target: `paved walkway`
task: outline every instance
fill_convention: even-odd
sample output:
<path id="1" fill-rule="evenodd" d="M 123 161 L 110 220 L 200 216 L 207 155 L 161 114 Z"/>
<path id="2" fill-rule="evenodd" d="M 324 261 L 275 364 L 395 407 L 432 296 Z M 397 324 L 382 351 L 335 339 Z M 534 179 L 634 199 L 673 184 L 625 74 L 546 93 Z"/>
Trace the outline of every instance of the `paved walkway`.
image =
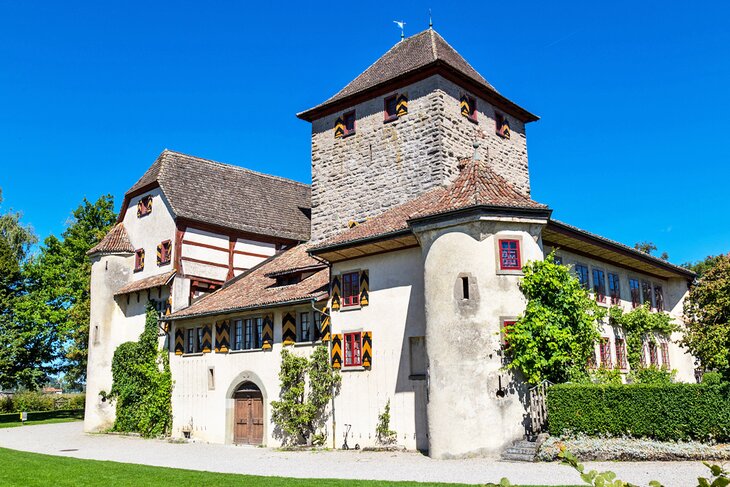
<path id="1" fill-rule="evenodd" d="M 220 472 L 306 478 L 348 478 L 382 480 L 402 480 L 473 483 L 498 482 L 501 477 L 508 477 L 512 483 L 552 485 L 581 484 L 578 474 L 570 468 L 556 463 L 510 463 L 484 459 L 434 460 L 417 453 L 335 451 L 327 452 L 285 452 L 264 448 L 192 443 L 179 444 L 121 436 L 84 434 L 81 422 L 74 422 L 0 429 L 0 447 L 63 456 Z M 649 480 L 656 479 L 667 487 L 695 487 L 699 475 L 706 476 L 709 472 L 700 462 L 639 462 L 599 463 L 586 464 L 591 468 L 601 471 L 612 470 L 622 479 L 640 485 L 647 485 Z"/>

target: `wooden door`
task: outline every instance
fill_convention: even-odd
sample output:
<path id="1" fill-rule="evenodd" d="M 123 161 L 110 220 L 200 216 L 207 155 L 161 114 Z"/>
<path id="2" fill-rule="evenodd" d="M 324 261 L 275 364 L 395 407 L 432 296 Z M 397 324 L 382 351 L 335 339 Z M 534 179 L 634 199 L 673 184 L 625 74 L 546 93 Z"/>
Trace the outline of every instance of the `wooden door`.
<path id="1" fill-rule="evenodd" d="M 249 444 L 258 445 L 263 442 L 263 400 L 260 392 L 248 391 L 236 393 L 235 402 L 234 435 L 234 442 L 238 444 Z"/>

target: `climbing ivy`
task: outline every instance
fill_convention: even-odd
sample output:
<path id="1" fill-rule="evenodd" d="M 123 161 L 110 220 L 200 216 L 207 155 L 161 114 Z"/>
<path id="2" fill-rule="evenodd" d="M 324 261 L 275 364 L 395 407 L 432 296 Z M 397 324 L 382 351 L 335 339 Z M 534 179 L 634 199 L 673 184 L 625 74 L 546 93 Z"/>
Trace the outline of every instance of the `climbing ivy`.
<path id="1" fill-rule="evenodd" d="M 612 325 L 621 327 L 624 332 L 627 351 L 627 360 L 631 369 L 637 372 L 641 367 L 641 360 L 644 341 L 651 341 L 656 342 L 656 335 L 659 334 L 668 336 L 678 328 L 669 315 L 662 312 L 652 313 L 648 304 L 633 309 L 629 312 L 624 312 L 620 306 L 613 306 L 609 311 L 609 320 Z"/>
<path id="2" fill-rule="evenodd" d="M 329 354 L 326 346 L 322 345 L 316 347 L 310 358 L 297 356 L 284 348 L 281 353 L 281 368 L 279 373 L 280 385 L 280 401 L 271 401 L 272 411 L 272 420 L 278 429 L 278 434 L 290 443 L 301 443 L 303 439 L 308 446 L 318 442 L 323 443 L 326 435 L 321 431 L 327 417 L 326 408 L 328 403 L 337 392 L 341 381 L 340 375 L 333 370 L 329 362 Z"/>
<path id="3" fill-rule="evenodd" d="M 116 401 L 116 418 L 113 431 L 140 433 L 144 437 L 152 437 L 168 434 L 171 426 L 172 414 L 171 401 L 172 381 L 167 350 L 158 350 L 158 314 L 150 303 L 147 308 L 145 328 L 137 342 L 125 342 L 116 349 L 112 362 L 113 386 L 107 398 Z"/>

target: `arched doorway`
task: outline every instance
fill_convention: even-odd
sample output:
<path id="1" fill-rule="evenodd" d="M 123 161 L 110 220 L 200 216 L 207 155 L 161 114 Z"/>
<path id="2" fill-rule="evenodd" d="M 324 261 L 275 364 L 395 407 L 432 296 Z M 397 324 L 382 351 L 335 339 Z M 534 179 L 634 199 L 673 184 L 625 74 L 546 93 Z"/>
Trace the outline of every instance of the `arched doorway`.
<path id="1" fill-rule="evenodd" d="M 263 398 L 262 393 L 258 386 L 251 382 L 243 382 L 233 394 L 234 404 L 234 427 L 233 442 L 237 444 L 245 444 L 258 445 L 263 442 L 264 416 Z"/>

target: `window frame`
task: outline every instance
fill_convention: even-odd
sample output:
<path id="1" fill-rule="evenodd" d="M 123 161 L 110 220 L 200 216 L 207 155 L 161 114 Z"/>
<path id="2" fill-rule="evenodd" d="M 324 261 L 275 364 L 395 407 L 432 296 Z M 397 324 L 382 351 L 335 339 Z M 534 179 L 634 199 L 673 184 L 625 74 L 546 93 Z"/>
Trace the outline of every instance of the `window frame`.
<path id="1" fill-rule="evenodd" d="M 512 326 L 516 324 L 518 320 L 517 318 L 502 318 L 501 337 L 501 341 L 502 349 L 505 350 L 509 345 L 508 335 L 507 328 L 508 326 Z"/>
<path id="2" fill-rule="evenodd" d="M 312 327 L 313 325 L 311 313 L 308 311 L 302 311 L 298 313 L 296 327 L 297 330 L 295 342 L 298 343 L 307 343 L 315 341 L 312 339 L 313 333 Z M 303 325 L 305 320 L 302 319 L 306 316 L 307 326 L 307 332 L 305 337 L 304 329 Z"/>
<path id="3" fill-rule="evenodd" d="M 663 286 L 661 283 L 653 282 L 652 285 L 652 291 L 654 302 L 654 308 L 658 311 L 664 311 L 665 307 Z"/>
<path id="4" fill-rule="evenodd" d="M 195 334 L 195 327 L 186 328 L 185 339 L 185 353 L 188 354 L 196 353 L 195 348 L 195 340 L 194 342 Z"/>
<path id="5" fill-rule="evenodd" d="M 574 266 L 574 270 L 577 277 L 582 287 L 587 290 L 591 290 L 590 275 L 590 271 L 588 266 L 584 264 L 580 263 L 576 263 Z M 585 282 L 582 282 L 581 277 L 582 274 L 579 271 L 579 269 L 585 269 Z"/>
<path id="6" fill-rule="evenodd" d="M 134 273 L 143 271 L 144 269 L 145 252 L 144 248 L 139 248 L 134 251 L 135 255 L 134 269 Z"/>
<path id="7" fill-rule="evenodd" d="M 341 303 L 341 308 L 358 308 L 360 305 L 360 270 L 357 270 L 340 273 L 341 291 L 340 299 Z M 357 291 L 354 294 L 346 295 L 345 276 L 354 276 L 355 280 L 350 282 L 350 287 L 349 291 L 352 293 L 353 283 L 356 284 Z"/>
<path id="8" fill-rule="evenodd" d="M 653 295 L 653 287 L 651 282 L 647 280 L 640 280 L 641 288 L 641 293 L 642 303 L 645 304 L 648 302 L 650 308 L 654 310 Z M 647 300 L 647 294 L 648 296 L 648 301 Z"/>
<path id="9" fill-rule="evenodd" d="M 497 244 L 499 269 L 501 271 L 522 271 L 522 266 L 521 239 L 517 238 L 498 238 Z M 502 253 L 504 243 L 516 243 L 515 251 L 517 264 L 517 266 L 505 265 L 505 258 Z M 506 251 L 511 251 L 512 249 L 507 248 Z"/>
<path id="10" fill-rule="evenodd" d="M 343 367 L 362 367 L 362 331 L 353 331 L 349 332 L 343 333 Z M 357 342 L 357 352 L 356 357 L 353 349 L 353 352 L 350 363 L 348 363 L 348 352 Z"/>
<path id="11" fill-rule="evenodd" d="M 160 259 L 157 264 L 159 266 L 169 265 L 172 261 L 172 243 L 170 239 L 162 241 L 159 245 L 160 247 Z"/>
<path id="12" fill-rule="evenodd" d="M 383 112 L 384 116 L 384 123 L 391 122 L 398 119 L 397 107 L 398 103 L 398 92 L 392 95 L 384 98 L 384 108 Z M 393 103 L 393 111 L 391 115 L 388 110 L 388 103 L 392 101 Z"/>
<path id="13" fill-rule="evenodd" d="M 137 217 L 141 218 L 148 215 L 152 213 L 152 203 L 153 197 L 150 193 L 140 198 L 137 204 Z"/>
<path id="14" fill-rule="evenodd" d="M 637 308 L 642 305 L 641 288 L 640 280 L 637 278 L 630 277 L 629 281 L 630 299 L 631 297 L 632 308 Z M 633 286 L 634 282 L 636 285 L 636 287 Z"/>
<path id="15" fill-rule="evenodd" d="M 509 140 L 511 135 L 511 130 L 509 122 L 506 116 L 499 112 L 495 111 L 495 133 L 501 138 Z M 500 129 L 506 124 L 507 126 L 507 134 L 503 133 Z"/>
<path id="16" fill-rule="evenodd" d="M 671 367 L 669 353 L 669 345 L 667 341 L 660 342 L 661 366 L 669 371 Z"/>
<path id="17" fill-rule="evenodd" d="M 614 347 L 616 351 L 616 366 L 622 370 L 626 370 L 628 368 L 627 355 L 626 343 L 624 337 L 615 337 L 614 343 Z"/>
<path id="18" fill-rule="evenodd" d="M 465 116 L 468 120 L 474 123 L 478 123 L 477 97 L 468 94 L 464 94 L 467 100 L 467 103 L 469 107 L 469 113 Z"/>
<path id="19" fill-rule="evenodd" d="M 621 290 L 620 277 L 618 273 L 612 272 L 608 272 L 607 277 L 608 275 L 608 293 L 610 300 L 611 305 L 619 305 L 621 302 Z"/>
<path id="20" fill-rule="evenodd" d="M 603 269 L 599 268 L 593 267 L 591 272 L 592 282 L 592 289 L 595 298 L 598 303 L 605 304 L 606 302 L 606 273 Z M 597 273 L 600 281 L 597 285 L 596 281 Z M 602 293 L 598 288 L 602 283 Z"/>
<path id="21" fill-rule="evenodd" d="M 343 113 L 342 117 L 343 125 L 344 129 L 342 138 L 343 138 L 356 134 L 356 110 L 354 109 Z M 350 116 L 352 117 L 352 129 L 348 129 L 347 121 Z"/>
<path id="22" fill-rule="evenodd" d="M 656 343 L 652 340 L 647 343 L 648 352 L 649 358 L 649 364 L 655 367 L 659 367 L 658 354 Z"/>
<path id="23" fill-rule="evenodd" d="M 600 365 L 602 368 L 609 369 L 613 368 L 613 365 L 611 349 L 611 341 L 609 337 L 604 336 L 600 338 L 599 345 L 599 352 L 601 364 Z"/>

